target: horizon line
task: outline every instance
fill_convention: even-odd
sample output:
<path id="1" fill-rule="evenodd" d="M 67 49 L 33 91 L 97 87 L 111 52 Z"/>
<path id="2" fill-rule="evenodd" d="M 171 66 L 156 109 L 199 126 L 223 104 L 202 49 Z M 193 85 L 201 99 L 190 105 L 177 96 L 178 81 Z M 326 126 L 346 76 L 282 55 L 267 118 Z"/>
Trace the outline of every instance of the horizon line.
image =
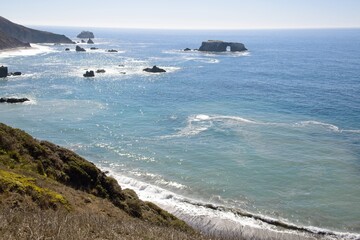
<path id="1" fill-rule="evenodd" d="M 332 26 L 326 27 L 282 27 L 266 28 L 261 27 L 257 28 L 258 27 L 252 28 L 157 28 L 135 27 L 120 27 L 98 26 L 79 26 L 71 25 L 73 26 L 67 25 L 45 25 L 31 24 L 30 27 L 50 27 L 69 28 L 73 28 L 96 29 L 101 29 L 134 30 L 157 30 L 184 31 L 231 31 L 254 30 L 351 30 L 360 29 L 360 26 L 346 27 L 330 27 Z"/>

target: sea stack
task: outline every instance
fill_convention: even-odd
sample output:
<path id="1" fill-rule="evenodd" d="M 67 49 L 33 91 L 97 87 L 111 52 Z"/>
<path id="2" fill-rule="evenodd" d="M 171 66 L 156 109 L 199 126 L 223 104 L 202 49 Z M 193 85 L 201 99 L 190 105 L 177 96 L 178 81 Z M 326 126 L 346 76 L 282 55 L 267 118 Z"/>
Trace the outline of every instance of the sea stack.
<path id="1" fill-rule="evenodd" d="M 207 41 L 202 43 L 201 48 L 200 46 L 199 51 L 218 52 L 226 52 L 228 47 L 229 47 L 229 51 L 234 52 L 238 52 L 245 51 L 247 50 L 244 45 L 243 43 L 231 42 L 226 42 L 218 40 L 209 40 Z"/>
<path id="2" fill-rule="evenodd" d="M 89 31 L 82 31 L 81 33 L 77 35 L 77 38 L 85 38 L 90 39 L 88 38 L 92 39 L 90 38 L 95 38 L 93 33 Z"/>
<path id="3" fill-rule="evenodd" d="M 153 73 L 162 73 L 167 71 L 156 66 L 151 67 L 153 68 L 147 68 L 143 69 L 143 71 Z"/>
<path id="4" fill-rule="evenodd" d="M 79 52 L 84 52 L 87 51 L 83 48 L 79 46 L 76 46 L 76 51 Z"/>

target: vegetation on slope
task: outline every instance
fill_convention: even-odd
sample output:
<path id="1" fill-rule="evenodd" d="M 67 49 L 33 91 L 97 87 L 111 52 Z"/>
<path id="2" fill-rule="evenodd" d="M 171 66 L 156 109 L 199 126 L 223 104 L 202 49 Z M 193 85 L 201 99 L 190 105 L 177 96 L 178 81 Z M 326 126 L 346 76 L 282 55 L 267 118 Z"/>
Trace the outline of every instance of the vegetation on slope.
<path id="1" fill-rule="evenodd" d="M 8 236 L 7 239 L 32 238 L 34 234 L 60 239 L 66 233 L 73 232 L 74 236 L 69 239 L 78 239 L 75 231 L 82 232 L 83 236 L 91 235 L 91 231 L 96 231 L 95 235 L 102 231 L 109 231 L 101 238 L 114 239 L 120 237 L 124 239 L 203 239 L 203 237 L 196 233 L 185 223 L 152 203 L 141 201 L 134 191 L 120 187 L 114 178 L 107 176 L 94 165 L 73 152 L 46 141 L 38 141 L 23 131 L 9 127 L 0 123 L 0 236 Z M 32 221 L 34 226 L 38 224 L 36 229 L 29 227 Z M 123 236 L 129 233 L 128 237 Z M 128 229 L 133 229 L 133 233 Z M 71 221 L 67 218 L 71 217 Z"/>

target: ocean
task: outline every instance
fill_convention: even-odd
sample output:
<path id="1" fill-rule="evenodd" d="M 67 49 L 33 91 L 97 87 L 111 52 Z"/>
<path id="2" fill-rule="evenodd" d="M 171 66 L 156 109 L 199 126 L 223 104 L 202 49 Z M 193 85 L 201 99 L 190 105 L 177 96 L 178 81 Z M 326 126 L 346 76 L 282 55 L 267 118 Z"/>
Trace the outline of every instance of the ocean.
<path id="1" fill-rule="evenodd" d="M 87 29 L 95 33 L 94 45 L 80 44 L 87 52 L 75 52 L 75 45 L 32 45 L 36 48 L 18 53 L 5 52 L 0 55 L 0 65 L 7 65 L 10 71 L 21 71 L 23 75 L 0 79 L 0 97 L 27 97 L 32 101 L 22 104 L 0 104 L 0 122 L 22 129 L 39 139 L 50 141 L 73 150 L 116 178 L 122 187 L 134 189 L 143 200 L 151 201 L 180 217 L 192 225 L 208 232 L 235 234 L 250 238 L 267 239 L 360 239 L 360 29 L 206 31 Z M 240 53 L 210 53 L 182 50 L 186 48 L 198 49 L 202 42 L 210 39 L 241 42 L 250 50 Z M 77 41 L 75 37 L 82 29 L 76 28 L 42 28 L 46 30 L 65 34 Z M 142 69 L 154 65 L 164 68 L 167 72 L 160 74 L 145 73 Z M 106 73 L 95 73 L 95 78 L 83 78 L 85 70 L 105 69 Z M 111 53 L 109 49 L 119 50 Z"/>

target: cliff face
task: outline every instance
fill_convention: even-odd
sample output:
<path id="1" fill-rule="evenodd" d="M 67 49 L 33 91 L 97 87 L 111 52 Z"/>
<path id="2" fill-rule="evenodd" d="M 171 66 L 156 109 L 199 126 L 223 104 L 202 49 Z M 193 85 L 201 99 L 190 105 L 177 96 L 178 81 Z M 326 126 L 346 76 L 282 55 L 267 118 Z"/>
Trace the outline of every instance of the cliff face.
<path id="1" fill-rule="evenodd" d="M 10 37 L 5 34 L 4 32 L 0 31 L 0 50 L 7 49 L 15 48 L 20 47 L 31 47 L 29 43 L 24 43 L 15 38 Z"/>
<path id="2" fill-rule="evenodd" d="M 234 42 L 228 42 L 220 41 L 208 40 L 210 41 L 202 42 L 201 48 L 200 46 L 199 51 L 219 52 L 225 52 L 227 51 L 227 47 L 230 47 L 230 51 L 232 52 L 236 52 L 245 51 L 247 50 L 244 45 L 245 44 Z"/>
<path id="3" fill-rule="evenodd" d="M 37 30 L 25 27 L 21 25 L 17 24 L 14 23 L 0 16 L 0 30 L 8 36 L 16 39 L 22 42 L 29 43 L 73 43 L 71 40 L 64 35 L 56 34 L 44 31 Z"/>

